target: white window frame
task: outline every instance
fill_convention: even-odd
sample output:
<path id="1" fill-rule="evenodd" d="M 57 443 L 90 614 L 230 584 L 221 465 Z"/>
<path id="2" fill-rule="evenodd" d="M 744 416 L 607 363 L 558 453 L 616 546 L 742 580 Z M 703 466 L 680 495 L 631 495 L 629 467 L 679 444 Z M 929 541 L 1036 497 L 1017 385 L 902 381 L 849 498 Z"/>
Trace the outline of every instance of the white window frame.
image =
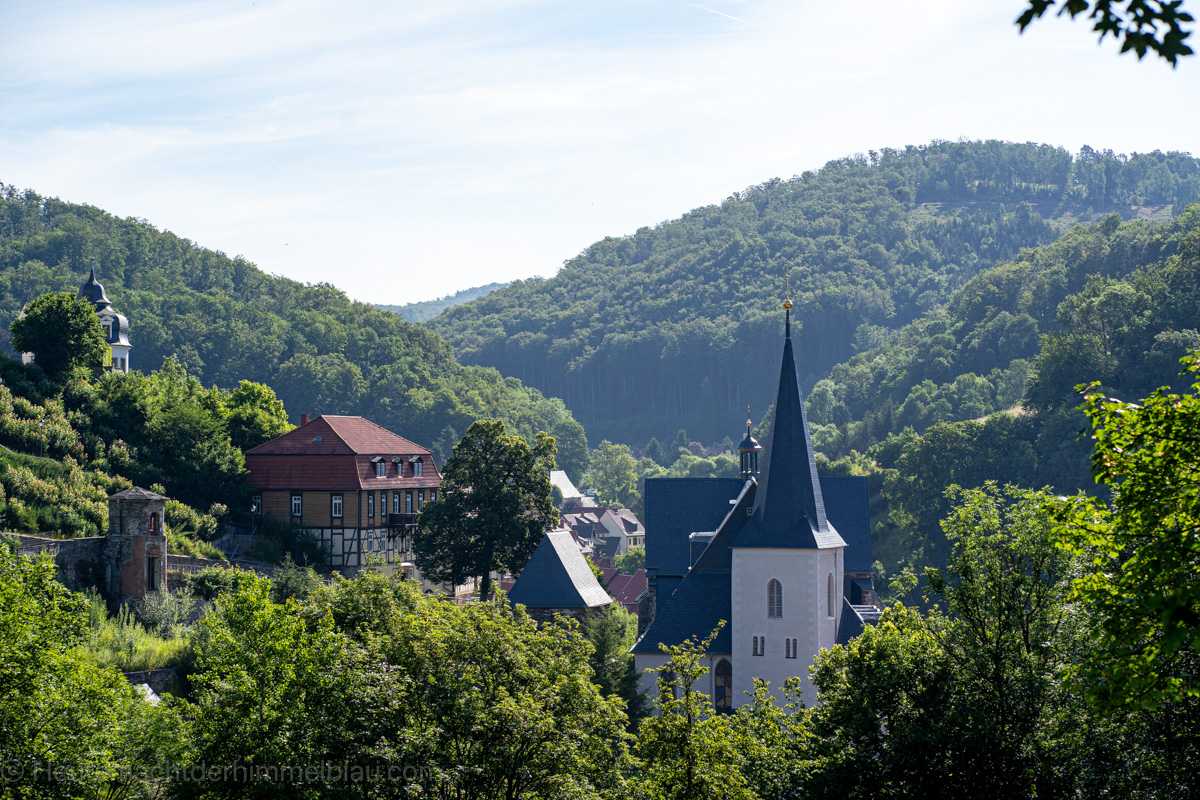
<path id="1" fill-rule="evenodd" d="M 421 459 L 417 459 L 417 460 L 413 462 L 413 477 L 419 477 L 423 476 L 423 462 Z"/>
<path id="2" fill-rule="evenodd" d="M 375 469 L 375 478 L 382 478 L 386 477 L 386 463 L 383 461 L 378 461 L 374 463 Z"/>
<path id="3" fill-rule="evenodd" d="M 783 590 L 782 582 L 776 578 L 772 578 L 768 580 L 767 589 L 767 617 L 770 619 L 782 619 L 784 615 Z M 772 596 L 772 587 L 778 587 L 776 596 Z"/>
<path id="4" fill-rule="evenodd" d="M 291 494 L 291 515 L 297 517 L 302 515 L 302 495 L 298 494 Z"/>
<path id="5" fill-rule="evenodd" d="M 344 499 L 342 494 L 331 495 L 331 518 L 344 518 Z"/>

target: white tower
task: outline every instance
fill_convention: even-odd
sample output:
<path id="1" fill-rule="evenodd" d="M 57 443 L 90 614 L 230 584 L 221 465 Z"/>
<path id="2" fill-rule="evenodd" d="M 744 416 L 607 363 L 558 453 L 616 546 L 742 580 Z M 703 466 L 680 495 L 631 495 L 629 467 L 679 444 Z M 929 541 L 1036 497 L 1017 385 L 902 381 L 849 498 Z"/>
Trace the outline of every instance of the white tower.
<path id="1" fill-rule="evenodd" d="M 129 324 L 127 318 L 115 311 L 106 295 L 104 287 L 96 279 L 93 267 L 87 280 L 80 288 L 77 296 L 93 305 L 100 320 L 106 341 L 110 346 L 112 353 L 111 370 L 126 373 L 130 371 L 130 360 L 129 355 L 132 348 L 128 338 Z"/>

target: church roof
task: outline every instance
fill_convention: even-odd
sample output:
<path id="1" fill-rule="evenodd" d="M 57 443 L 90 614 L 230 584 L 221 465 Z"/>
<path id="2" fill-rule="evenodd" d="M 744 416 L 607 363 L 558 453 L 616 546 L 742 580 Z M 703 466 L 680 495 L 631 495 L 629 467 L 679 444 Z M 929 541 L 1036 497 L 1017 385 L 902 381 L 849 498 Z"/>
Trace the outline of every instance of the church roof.
<path id="1" fill-rule="evenodd" d="M 870 535 L 868 478 L 860 476 L 820 476 L 820 485 L 827 516 L 831 524 L 846 543 L 843 553 L 845 573 L 873 573 L 873 560 Z"/>
<path id="2" fill-rule="evenodd" d="M 597 581 L 569 530 L 547 532 L 507 596 L 511 602 L 533 608 L 591 608 L 609 604 L 613 600 Z"/>
<path id="3" fill-rule="evenodd" d="M 775 408 L 764 456 L 764 465 L 752 516 L 734 543 L 733 547 L 763 547 L 825 549 L 845 546 L 845 542 L 827 519 L 804 408 L 800 394 L 790 330 L 790 310 L 785 325 L 785 341 Z"/>
<path id="4" fill-rule="evenodd" d="M 362 417 L 323 415 L 283 435 L 247 451 L 247 455 L 360 455 L 426 454 L 432 452 Z"/>
<path id="5" fill-rule="evenodd" d="M 662 575 L 684 575 L 691 564 L 689 534 L 699 531 L 715 531 L 731 509 L 731 500 L 737 497 L 744 484 L 740 478 L 650 478 L 645 481 L 645 502 L 646 560 Z"/>
<path id="6" fill-rule="evenodd" d="M 713 654 L 732 654 L 732 609 L 731 572 L 694 572 L 686 576 L 647 629 L 631 650 L 633 654 L 654 654 L 660 652 L 659 644 L 678 645 L 691 638 L 705 639 L 723 619 L 726 623 L 707 651 Z"/>

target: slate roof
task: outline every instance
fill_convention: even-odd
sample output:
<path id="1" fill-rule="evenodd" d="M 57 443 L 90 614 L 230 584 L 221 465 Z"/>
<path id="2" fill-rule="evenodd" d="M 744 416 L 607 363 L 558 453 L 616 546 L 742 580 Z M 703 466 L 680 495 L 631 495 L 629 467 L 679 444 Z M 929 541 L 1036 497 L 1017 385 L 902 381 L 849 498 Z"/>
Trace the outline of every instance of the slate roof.
<path id="1" fill-rule="evenodd" d="M 90 270 L 88 279 L 82 284 L 77 294 L 77 298 L 86 300 L 96 307 L 97 311 L 103 311 L 111 308 L 112 304 L 107 297 L 104 286 L 96 279 L 94 267 Z"/>
<path id="2" fill-rule="evenodd" d="M 728 654 L 732 652 L 732 633 L 731 573 L 727 572 L 702 572 L 689 574 L 670 597 L 654 620 L 631 650 L 635 654 L 655 654 L 660 652 L 659 644 L 677 645 L 693 637 L 706 638 L 722 619 L 727 622 L 707 652 L 714 654 Z"/>
<path id="3" fill-rule="evenodd" d="M 845 572 L 871 573 L 873 569 L 873 559 L 871 547 L 869 509 L 869 497 L 866 477 L 854 476 L 820 476 L 820 484 L 828 520 L 845 542 L 847 546 L 843 552 Z"/>
<path id="4" fill-rule="evenodd" d="M 358 455 L 431 454 L 430 450 L 420 446 L 362 417 L 323 415 L 283 435 L 247 451 L 246 455 Z"/>
<path id="5" fill-rule="evenodd" d="M 108 497 L 108 500 L 120 500 L 140 502 L 161 501 L 169 499 L 164 496 L 140 487 L 135 486 L 117 493 Z"/>
<path id="6" fill-rule="evenodd" d="M 521 604 L 531 608 L 590 608 L 606 605 L 613 600 L 599 584 L 569 531 L 551 531 L 545 535 L 507 596 L 512 604 Z"/>
<path id="7" fill-rule="evenodd" d="M 844 546 L 845 542 L 834 527 L 827 520 L 803 404 L 800 394 L 791 338 L 789 309 L 786 316 L 784 349 L 773 419 L 764 454 L 762 474 L 752 517 L 743 528 L 734 546 L 825 549 Z"/>
<path id="8" fill-rule="evenodd" d="M 837 644 L 844 645 L 862 633 L 865 627 L 864 621 L 845 597 L 843 601 L 841 617 L 838 628 Z"/>
<path id="9" fill-rule="evenodd" d="M 689 534 L 698 531 L 715 531 L 731 508 L 730 501 L 738 496 L 745 483 L 739 478 L 652 478 L 645 481 L 645 515 L 646 551 L 647 565 L 656 569 L 659 575 L 684 575 L 691 564 Z"/>
<path id="10" fill-rule="evenodd" d="M 551 484 L 559 489 L 564 499 L 573 498 L 578 498 L 582 496 L 580 492 L 574 485 L 564 470 L 552 470 L 550 473 L 550 480 Z"/>

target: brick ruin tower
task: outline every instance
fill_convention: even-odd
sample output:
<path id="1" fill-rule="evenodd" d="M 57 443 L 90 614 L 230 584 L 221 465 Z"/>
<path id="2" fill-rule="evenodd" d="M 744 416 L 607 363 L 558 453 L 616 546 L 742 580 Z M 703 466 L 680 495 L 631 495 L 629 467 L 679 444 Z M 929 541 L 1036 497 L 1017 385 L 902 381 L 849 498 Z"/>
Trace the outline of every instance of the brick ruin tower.
<path id="1" fill-rule="evenodd" d="M 105 558 L 107 565 L 109 595 L 120 603 L 142 598 L 149 592 L 166 591 L 167 545 L 165 530 L 165 497 L 137 486 L 109 496 L 109 528 L 105 545 Z"/>

